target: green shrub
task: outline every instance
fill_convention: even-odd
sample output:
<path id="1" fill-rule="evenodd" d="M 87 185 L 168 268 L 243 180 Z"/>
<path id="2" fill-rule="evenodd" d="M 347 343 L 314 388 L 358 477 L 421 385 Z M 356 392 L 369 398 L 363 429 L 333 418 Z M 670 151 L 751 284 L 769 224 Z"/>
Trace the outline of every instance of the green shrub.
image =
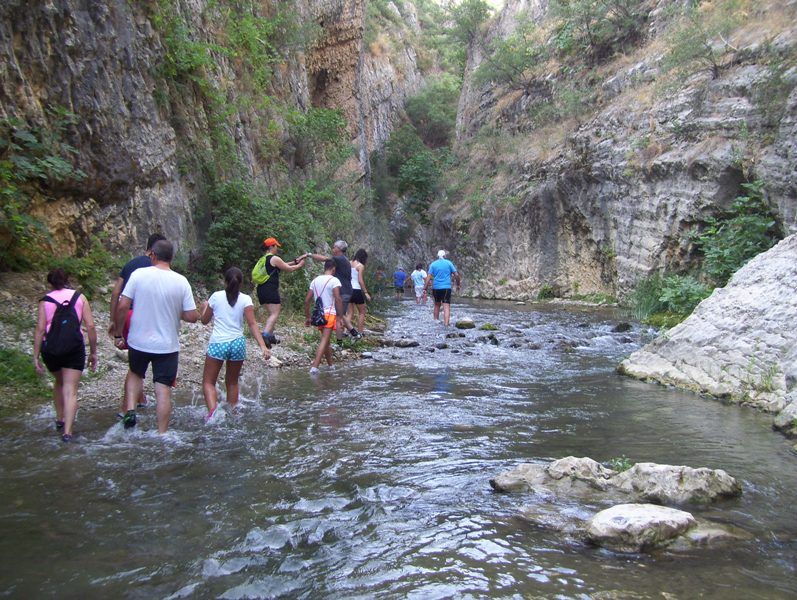
<path id="1" fill-rule="evenodd" d="M 346 133 L 347 122 L 341 110 L 312 107 L 306 111 L 293 110 L 288 111 L 287 118 L 290 134 L 296 148 L 297 166 L 303 167 L 323 161 L 339 165 L 346 159 L 352 150 L 348 145 Z"/>
<path id="2" fill-rule="evenodd" d="M 48 233 L 42 223 L 28 214 L 34 197 L 48 198 L 56 184 L 80 182 L 86 174 L 74 167 L 70 159 L 78 151 L 64 140 L 68 127 L 76 123 L 77 116 L 61 108 L 48 108 L 47 113 L 50 123 L 44 126 L 38 126 L 19 119 L 0 119 L 0 235 L 0 269 L 20 269 L 38 265 L 41 257 L 40 246 L 48 238 Z"/>
<path id="3" fill-rule="evenodd" d="M 555 298 L 556 294 L 554 288 L 549 284 L 543 284 L 538 292 L 537 297 L 538 300 L 545 300 Z"/>
<path id="4" fill-rule="evenodd" d="M 537 66 L 545 63 L 549 58 L 548 46 L 541 31 L 526 12 L 517 16 L 517 24 L 513 33 L 506 37 L 498 37 L 492 41 L 482 62 L 474 74 L 474 83 L 479 86 L 489 83 L 514 87 L 528 87 L 536 76 L 543 75 L 535 70 Z"/>
<path id="5" fill-rule="evenodd" d="M 424 149 L 406 160 L 399 170 L 398 179 L 398 193 L 410 193 L 418 200 L 426 200 L 433 194 L 439 182 L 441 175 L 434 153 L 428 150 Z"/>
<path id="6" fill-rule="evenodd" d="M 414 127 L 408 123 L 398 128 L 393 130 L 389 138 L 386 143 L 385 160 L 388 174 L 394 177 L 398 176 L 401 168 L 409 158 L 421 152 L 426 151 L 426 147 Z"/>
<path id="7" fill-rule="evenodd" d="M 669 44 L 670 49 L 663 62 L 663 67 L 667 70 L 672 70 L 679 76 L 687 75 L 697 65 L 710 70 L 713 78 L 718 77 L 723 66 L 723 55 L 729 51 L 728 39 L 731 31 L 742 23 L 744 18 L 743 7 L 747 4 L 746 0 L 721 0 L 715 3 L 688 3 L 681 24 L 674 29 Z"/>
<path id="8" fill-rule="evenodd" d="M 456 121 L 457 105 L 461 88 L 461 82 L 455 76 L 444 74 L 430 82 L 415 96 L 409 99 L 406 104 L 406 111 L 417 133 L 426 145 L 432 148 L 439 148 L 448 145 L 452 139 Z"/>
<path id="9" fill-rule="evenodd" d="M 18 350 L 0 347 L 0 381 L 6 400 L 11 399 L 12 401 L 29 402 L 33 400 L 46 400 L 50 394 L 45 378 L 38 375 L 34 369 L 31 356 Z"/>
<path id="10" fill-rule="evenodd" d="M 711 294 L 712 289 L 689 275 L 669 275 L 662 280 L 661 294 L 659 300 L 663 305 L 665 311 L 679 315 L 688 316 L 700 302 Z"/>
<path id="11" fill-rule="evenodd" d="M 737 197 L 729 211 L 720 217 L 708 219 L 704 228 L 695 240 L 704 255 L 704 269 L 717 285 L 725 285 L 732 274 L 758 254 L 772 247 L 782 236 L 781 229 L 773 215 L 763 193 L 764 184 L 760 180 L 741 186 L 747 191 L 747 195 Z"/>
<path id="12" fill-rule="evenodd" d="M 71 283 L 79 287 L 89 300 L 93 300 L 98 292 L 103 289 L 120 269 L 122 261 L 106 250 L 103 244 L 104 237 L 96 236 L 91 239 L 91 244 L 87 250 L 75 256 L 53 256 L 49 262 L 48 269 L 61 268 L 70 275 Z"/>
<path id="13" fill-rule="evenodd" d="M 654 274 L 638 282 L 628 299 L 634 318 L 640 322 L 644 321 L 653 314 L 661 312 L 665 310 L 665 304 L 660 300 L 662 285 L 662 277 L 658 274 Z"/>
<path id="14" fill-rule="evenodd" d="M 649 277 L 639 282 L 630 296 L 629 301 L 634 318 L 640 321 L 659 327 L 669 327 L 673 326 L 686 318 L 702 300 L 710 295 L 713 289 L 689 275 L 668 275 L 663 277 L 657 274 Z"/>
<path id="15" fill-rule="evenodd" d="M 623 472 L 628 470 L 633 467 L 635 463 L 624 455 L 612 458 L 607 462 L 607 466 L 611 469 L 619 472 Z"/>
<path id="16" fill-rule="evenodd" d="M 578 56 L 585 53 L 593 62 L 611 57 L 615 52 L 623 50 L 641 38 L 646 18 L 644 4 L 634 0 L 553 0 L 550 6 L 551 14 L 561 19 L 554 38 L 555 46 L 564 55 Z"/>

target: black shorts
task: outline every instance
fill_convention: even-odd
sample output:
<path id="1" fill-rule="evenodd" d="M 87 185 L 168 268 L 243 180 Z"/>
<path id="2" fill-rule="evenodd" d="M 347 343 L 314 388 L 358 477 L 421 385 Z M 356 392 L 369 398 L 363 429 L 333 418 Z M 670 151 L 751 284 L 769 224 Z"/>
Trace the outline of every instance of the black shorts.
<path id="1" fill-rule="evenodd" d="M 278 288 L 266 284 L 262 284 L 257 287 L 257 296 L 261 305 L 268 304 L 281 304 L 281 301 Z"/>
<path id="2" fill-rule="evenodd" d="M 169 386 L 174 386 L 176 382 L 179 352 L 175 352 L 167 354 L 158 354 L 139 351 L 129 347 L 128 354 L 129 365 L 130 371 L 142 378 L 145 378 L 148 365 L 152 362 L 153 374 L 153 382 Z"/>
<path id="3" fill-rule="evenodd" d="M 354 289 L 351 296 L 350 303 L 356 305 L 361 305 L 365 304 L 365 298 L 363 293 L 361 289 Z"/>
<path id="4" fill-rule="evenodd" d="M 40 355 L 42 360 L 47 368 L 49 372 L 53 373 L 65 368 L 81 371 L 85 369 L 86 358 L 85 347 L 77 351 L 64 356 L 51 356 L 42 351 Z"/>
<path id="5" fill-rule="evenodd" d="M 450 304 L 451 298 L 451 287 L 446 289 L 433 289 L 433 297 L 436 304 L 444 303 L 446 304 Z"/>
<path id="6" fill-rule="evenodd" d="M 395 289 L 396 293 L 399 294 L 403 294 L 404 290 L 404 287 L 402 287 L 396 286 Z"/>

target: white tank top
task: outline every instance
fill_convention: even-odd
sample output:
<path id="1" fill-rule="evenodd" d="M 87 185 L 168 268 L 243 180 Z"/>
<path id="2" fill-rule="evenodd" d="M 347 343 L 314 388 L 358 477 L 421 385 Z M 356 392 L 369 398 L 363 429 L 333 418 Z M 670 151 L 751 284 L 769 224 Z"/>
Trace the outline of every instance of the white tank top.
<path id="1" fill-rule="evenodd" d="M 361 288 L 359 281 L 359 273 L 353 264 L 352 266 L 351 271 L 351 280 L 352 288 L 355 289 L 360 290 Z M 359 262 L 358 265 L 359 267 Z"/>

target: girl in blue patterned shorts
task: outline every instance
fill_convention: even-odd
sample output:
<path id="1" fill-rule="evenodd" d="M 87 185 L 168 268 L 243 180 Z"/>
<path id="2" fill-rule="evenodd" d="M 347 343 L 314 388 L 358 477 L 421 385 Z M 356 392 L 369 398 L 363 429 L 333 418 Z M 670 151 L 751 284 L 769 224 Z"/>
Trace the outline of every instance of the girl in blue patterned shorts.
<path id="1" fill-rule="evenodd" d="M 225 385 L 228 405 L 235 409 L 239 396 L 239 377 L 246 355 L 246 345 L 243 333 L 243 320 L 245 319 L 262 352 L 265 362 L 270 358 L 270 352 L 266 346 L 254 316 L 254 309 L 251 297 L 239 292 L 244 276 L 238 267 L 231 267 L 224 273 L 225 289 L 214 293 L 202 306 L 201 315 L 201 323 L 206 324 L 213 320 L 214 326 L 209 342 L 203 372 L 203 391 L 208 410 L 207 421 L 215 414 L 218 405 L 216 385 L 222 366 L 226 361 Z"/>

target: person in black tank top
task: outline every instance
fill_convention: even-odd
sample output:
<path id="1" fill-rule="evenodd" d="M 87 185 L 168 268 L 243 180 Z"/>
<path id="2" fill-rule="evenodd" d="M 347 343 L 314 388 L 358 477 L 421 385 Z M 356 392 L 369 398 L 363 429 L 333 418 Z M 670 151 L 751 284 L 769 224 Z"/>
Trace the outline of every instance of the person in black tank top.
<path id="1" fill-rule="evenodd" d="M 304 267 L 306 255 L 301 256 L 288 263 L 277 255 L 282 245 L 273 237 L 268 237 L 263 242 L 262 247 L 265 251 L 267 257 L 266 262 L 266 271 L 269 276 L 267 281 L 257 286 L 256 290 L 258 299 L 261 305 L 265 305 L 269 313 L 262 335 L 267 347 L 270 348 L 277 340 L 273 333 L 275 326 L 281 310 L 281 300 L 279 294 L 279 277 L 280 271 L 292 272 Z"/>

